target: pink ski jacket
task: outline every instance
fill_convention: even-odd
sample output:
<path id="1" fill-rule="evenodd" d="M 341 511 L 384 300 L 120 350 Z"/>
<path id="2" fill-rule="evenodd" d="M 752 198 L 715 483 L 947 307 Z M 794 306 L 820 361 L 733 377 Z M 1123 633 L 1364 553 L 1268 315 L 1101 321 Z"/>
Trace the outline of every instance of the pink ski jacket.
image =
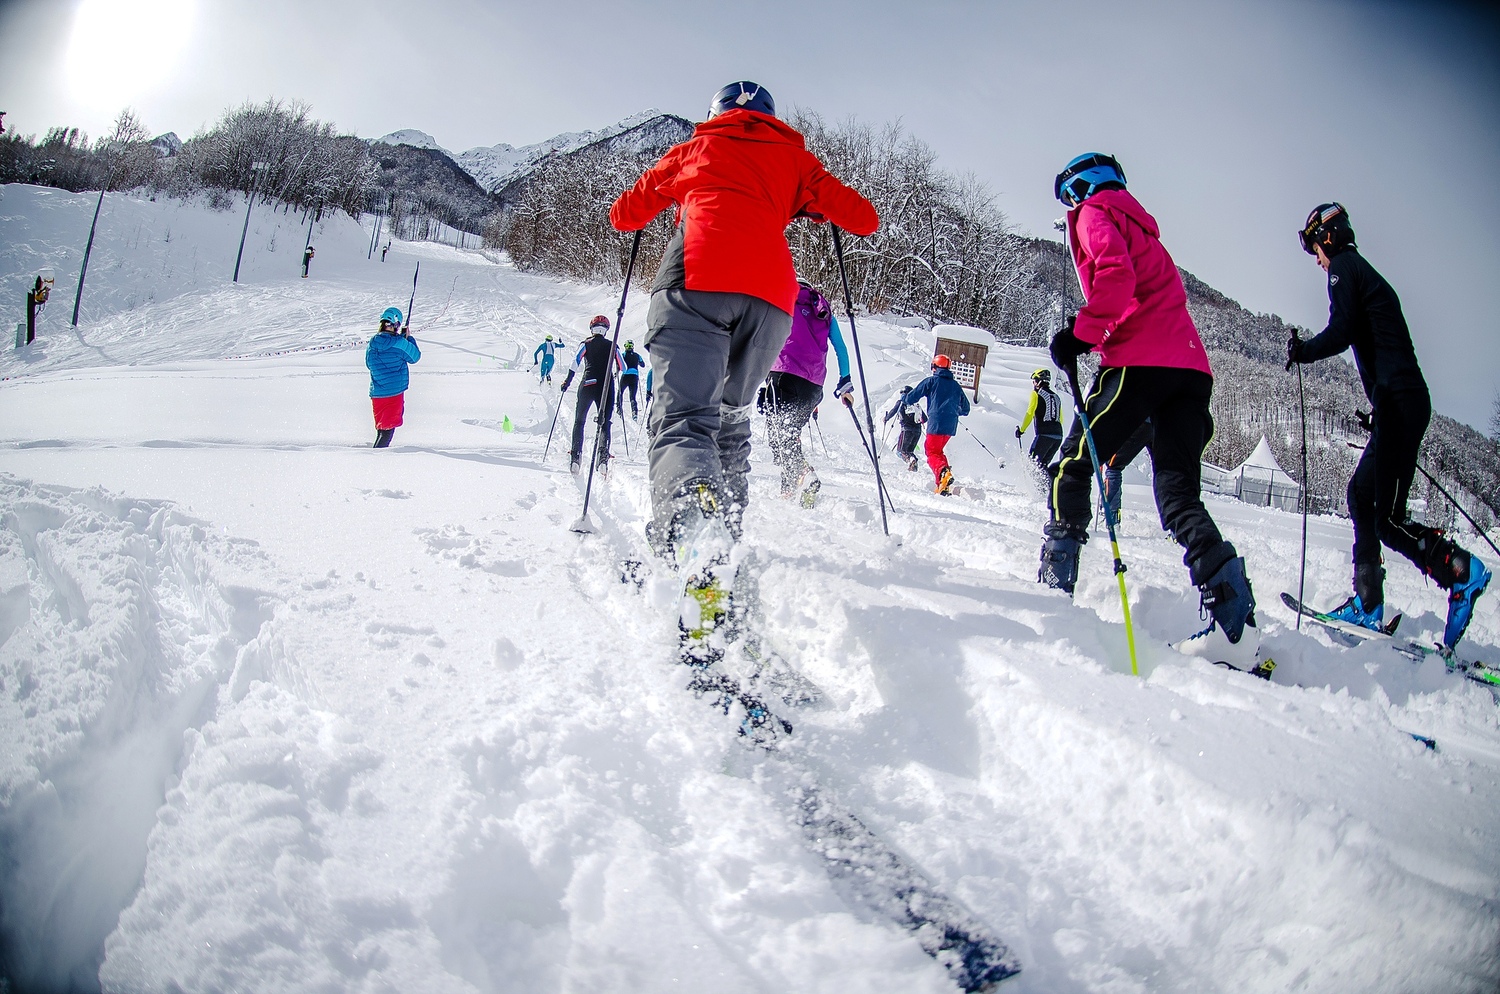
<path id="1" fill-rule="evenodd" d="M 1157 223 L 1128 191 L 1108 189 L 1094 194 L 1067 214 L 1069 243 L 1086 303 L 1077 314 L 1074 334 L 1082 341 L 1092 344 L 1106 367 L 1150 366 L 1195 369 L 1212 375 L 1205 350 L 1187 309 L 1185 289 L 1175 264 L 1160 241 Z"/>

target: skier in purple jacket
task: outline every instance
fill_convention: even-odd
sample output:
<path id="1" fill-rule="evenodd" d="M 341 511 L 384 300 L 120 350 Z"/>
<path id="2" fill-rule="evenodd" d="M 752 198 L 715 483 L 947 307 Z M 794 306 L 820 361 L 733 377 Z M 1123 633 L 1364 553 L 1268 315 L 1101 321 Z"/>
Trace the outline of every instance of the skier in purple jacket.
<path id="1" fill-rule="evenodd" d="M 840 376 L 833 394 L 843 401 L 853 394 L 847 350 L 827 299 L 809 284 L 801 281 L 793 311 L 790 334 L 767 379 L 766 408 L 769 440 L 775 462 L 781 467 L 783 499 L 799 497 L 805 507 L 813 506 L 821 482 L 804 457 L 800 436 L 822 399 L 828 349 L 831 344 L 836 354 Z"/>

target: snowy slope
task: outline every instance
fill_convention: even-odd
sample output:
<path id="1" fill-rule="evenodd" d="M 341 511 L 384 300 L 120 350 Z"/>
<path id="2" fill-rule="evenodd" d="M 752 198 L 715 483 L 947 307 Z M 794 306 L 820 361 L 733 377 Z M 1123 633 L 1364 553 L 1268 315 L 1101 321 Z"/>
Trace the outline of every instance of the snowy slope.
<path id="1" fill-rule="evenodd" d="M 56 268 L 59 292 L 30 351 L 0 361 L 0 826 L 8 974 L 33 988 L 331 990 L 476 991 L 953 991 L 944 973 L 904 932 L 840 896 L 774 790 L 776 763 L 745 749 L 732 722 L 683 689 L 664 581 L 621 585 L 616 560 L 637 549 L 646 504 L 641 430 L 627 428 L 613 477 L 595 486 L 600 535 L 572 535 L 582 493 L 565 468 L 566 408 L 547 462 L 540 458 L 557 399 L 524 369 L 545 333 L 576 341 L 589 314 L 615 312 L 618 290 L 552 282 L 443 246 L 395 243 L 386 263 L 365 260 L 369 232 L 342 218 L 318 233 L 312 279 L 296 278 L 304 227 L 257 211 L 240 286 L 227 283 L 242 213 L 108 197 L 77 334 L 65 323 L 93 198 L 7 186 L 0 207 L 0 284 L 7 300 L 37 264 Z M 1131 678 L 1106 542 L 1089 543 L 1075 602 L 1034 583 L 1043 505 L 1012 438 L 1040 352 L 1000 346 L 991 352 L 980 405 L 950 449 L 968 497 L 933 497 L 926 478 L 885 462 L 897 507 L 885 539 L 855 427 L 831 404 L 809 452 L 825 481 L 825 502 L 807 513 L 776 500 L 775 469 L 758 446 L 747 540 L 762 561 L 767 641 L 827 691 L 826 707 L 795 712 L 787 753 L 1017 949 L 1024 969 L 1003 991 L 1490 991 L 1500 978 L 1500 711 L 1489 691 L 1375 645 L 1346 650 L 1283 612 L 1274 594 L 1297 586 L 1298 518 L 1211 497 L 1211 510 L 1247 557 L 1276 674 L 1271 684 L 1190 661 L 1167 646 L 1199 625 L 1177 546 L 1161 534 L 1143 482 L 1127 487 L 1122 540 L 1144 676 Z M 419 259 L 415 333 L 423 350 L 393 449 L 374 452 L 361 345 L 383 306 L 405 306 Z M 924 373 L 929 344 L 923 331 L 870 318 L 857 325 L 875 404 Z M 1348 522 L 1326 517 L 1310 527 L 1308 599 L 1340 600 L 1348 581 Z M 1391 562 L 1388 595 L 1412 635 L 1441 631 L 1443 598 L 1404 563 Z M 1467 651 L 1500 665 L 1500 610 L 1482 601 Z M 646 299 L 634 297 L 623 331 L 641 341 Z"/>

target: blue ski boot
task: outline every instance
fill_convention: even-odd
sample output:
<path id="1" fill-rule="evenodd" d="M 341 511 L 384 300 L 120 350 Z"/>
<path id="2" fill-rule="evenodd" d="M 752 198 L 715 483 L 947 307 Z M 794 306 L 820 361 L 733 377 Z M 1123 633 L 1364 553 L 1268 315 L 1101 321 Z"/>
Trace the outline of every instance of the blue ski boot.
<path id="1" fill-rule="evenodd" d="M 1047 538 L 1042 548 L 1038 580 L 1052 588 L 1063 590 L 1072 597 L 1076 583 L 1081 546 L 1087 542 L 1087 533 L 1081 529 L 1054 521 L 1045 528 Z"/>
<path id="2" fill-rule="evenodd" d="M 1475 600 L 1485 592 L 1492 575 L 1491 571 L 1476 557 L 1469 553 L 1466 578 L 1455 583 L 1449 593 L 1447 618 L 1443 640 L 1444 646 L 1451 652 L 1463 636 L 1472 618 Z"/>
<path id="3" fill-rule="evenodd" d="M 1374 608 L 1366 611 L 1359 595 L 1355 593 L 1342 604 L 1327 613 L 1330 618 L 1385 634 L 1383 619 L 1383 604 L 1377 604 Z"/>
<path id="4" fill-rule="evenodd" d="M 1255 601 L 1242 559 L 1230 543 L 1225 542 L 1215 551 L 1192 563 L 1190 569 L 1195 580 L 1203 575 L 1205 564 L 1220 563 L 1209 576 L 1198 583 L 1201 607 L 1212 617 L 1209 626 L 1177 646 L 1179 651 L 1247 671 L 1256 668 L 1260 638 L 1254 614 Z"/>

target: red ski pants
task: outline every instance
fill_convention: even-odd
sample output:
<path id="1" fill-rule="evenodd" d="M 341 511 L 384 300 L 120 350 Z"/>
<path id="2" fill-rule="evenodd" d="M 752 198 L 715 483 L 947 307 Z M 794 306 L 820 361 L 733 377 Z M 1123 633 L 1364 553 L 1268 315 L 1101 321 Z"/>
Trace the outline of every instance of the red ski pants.
<path id="1" fill-rule="evenodd" d="M 953 436 L 928 434 L 925 439 L 924 446 L 928 464 L 934 473 L 935 483 L 940 480 L 942 470 L 950 465 L 944 450 L 946 445 Z"/>
<path id="2" fill-rule="evenodd" d="M 378 430 L 392 429 L 402 426 L 404 418 L 404 393 L 388 397 L 376 398 L 371 399 L 375 423 Z"/>

